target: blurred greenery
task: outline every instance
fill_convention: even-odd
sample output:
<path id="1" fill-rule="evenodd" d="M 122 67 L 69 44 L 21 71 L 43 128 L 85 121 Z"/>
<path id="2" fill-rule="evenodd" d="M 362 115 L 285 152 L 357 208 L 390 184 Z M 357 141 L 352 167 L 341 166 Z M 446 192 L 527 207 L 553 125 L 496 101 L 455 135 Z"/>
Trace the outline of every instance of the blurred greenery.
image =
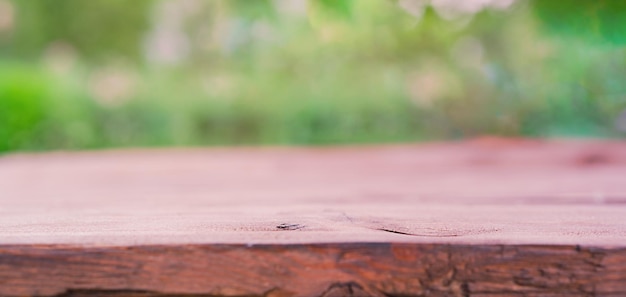
<path id="1" fill-rule="evenodd" d="M 141 54 L 140 50 L 137 46 L 137 42 L 149 28 L 149 10 L 152 4 L 152 0 L 133 0 L 132 4 L 125 0 L 88 1 L 76 0 L 49 1 L 35 0 L 20 0 L 12 2 L 18 12 L 16 28 L 10 49 L 13 55 L 31 58 L 37 58 L 41 51 L 51 43 L 60 40 L 72 45 L 86 58 L 92 59 L 101 57 L 105 55 L 117 55 L 137 60 Z"/>
<path id="2" fill-rule="evenodd" d="M 576 0 L 571 2 L 559 1 L 535 1 L 534 8 L 541 21 L 545 24 L 545 28 L 556 37 L 565 37 L 581 39 L 597 44 L 626 45 L 626 12 L 626 2 L 621 0 L 610 0 L 594 1 Z"/>
<path id="3" fill-rule="evenodd" d="M 545 137 L 574 136 L 597 137 L 624 137 L 624 131 L 615 122 L 626 116 L 626 51 L 626 4 L 620 0 L 518 0 L 464 1 L 462 6 L 454 1 L 401 0 L 257 0 L 135 0 L 0 0 L 0 151 L 98 148 L 128 146 L 294 144 L 317 144 L 399 142 L 495 135 Z"/>

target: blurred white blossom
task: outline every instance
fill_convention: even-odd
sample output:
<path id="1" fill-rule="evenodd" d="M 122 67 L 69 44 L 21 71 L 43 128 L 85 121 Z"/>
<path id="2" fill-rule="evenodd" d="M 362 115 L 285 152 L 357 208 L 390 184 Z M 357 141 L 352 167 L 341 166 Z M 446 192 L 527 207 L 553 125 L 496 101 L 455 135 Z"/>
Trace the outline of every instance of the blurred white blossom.
<path id="1" fill-rule="evenodd" d="M 516 0 L 401 0 L 397 3 L 403 10 L 417 18 L 421 17 L 425 8 L 430 4 L 438 14 L 443 18 L 449 20 L 457 19 L 465 17 L 470 17 L 474 14 L 488 8 L 501 10 L 508 9 Z"/>
<path id="2" fill-rule="evenodd" d="M 14 26 L 15 16 L 15 10 L 12 3 L 6 0 L 0 0 L 0 33 L 7 32 L 11 32 Z"/>
<path id="3" fill-rule="evenodd" d="M 474 68 L 481 68 L 484 64 L 484 48 L 480 40 L 476 38 L 471 36 L 467 36 L 460 39 L 454 44 L 451 50 L 451 54 L 458 63 L 467 67 Z"/>
<path id="4" fill-rule="evenodd" d="M 450 73 L 443 66 L 436 62 L 428 62 L 415 72 L 407 76 L 406 84 L 409 95 L 413 103 L 419 106 L 426 107 L 430 107 L 438 100 L 448 97 L 452 97 L 461 90 L 461 85 L 456 77 Z"/>
<path id="5" fill-rule="evenodd" d="M 287 14 L 292 14 L 298 16 L 302 16 L 306 15 L 307 11 L 307 0 L 274 0 L 274 3 L 279 12 Z"/>
<path id="6" fill-rule="evenodd" d="M 43 57 L 44 64 L 56 75 L 65 75 L 70 74 L 76 65 L 78 59 L 76 51 L 73 46 L 65 42 L 57 41 L 52 43 L 48 46 L 44 52 Z"/>
<path id="7" fill-rule="evenodd" d="M 137 84 L 137 78 L 135 74 L 128 70 L 120 67 L 109 66 L 95 71 L 89 78 L 89 90 L 94 99 L 101 105 L 111 107 L 118 106 L 131 99 L 133 95 L 135 95 Z"/>
<path id="8" fill-rule="evenodd" d="M 162 1 L 156 7 L 153 19 L 154 26 L 151 32 L 147 36 L 145 46 L 147 58 L 151 61 L 163 64 L 177 64 L 188 58 L 191 48 L 190 41 L 185 31 L 185 23 L 188 18 L 202 9 L 202 1 L 196 0 L 180 0 L 178 1 Z"/>
<path id="9" fill-rule="evenodd" d="M 397 2 L 399 6 L 408 13 L 417 18 L 421 18 L 424 12 L 425 7 L 427 6 L 428 2 L 427 0 L 401 0 Z"/>

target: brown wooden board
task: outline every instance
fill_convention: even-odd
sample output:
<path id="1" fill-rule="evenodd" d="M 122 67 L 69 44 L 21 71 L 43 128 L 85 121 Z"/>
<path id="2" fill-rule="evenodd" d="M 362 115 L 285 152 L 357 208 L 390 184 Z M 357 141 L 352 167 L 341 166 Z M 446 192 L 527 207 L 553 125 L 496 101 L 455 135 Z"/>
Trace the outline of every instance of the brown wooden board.
<path id="1" fill-rule="evenodd" d="M 626 143 L 615 141 L 483 139 L 456 143 L 320 148 L 241 148 L 126 150 L 70 153 L 16 154 L 0 157 L 0 296 L 472 296 L 626 296 Z"/>

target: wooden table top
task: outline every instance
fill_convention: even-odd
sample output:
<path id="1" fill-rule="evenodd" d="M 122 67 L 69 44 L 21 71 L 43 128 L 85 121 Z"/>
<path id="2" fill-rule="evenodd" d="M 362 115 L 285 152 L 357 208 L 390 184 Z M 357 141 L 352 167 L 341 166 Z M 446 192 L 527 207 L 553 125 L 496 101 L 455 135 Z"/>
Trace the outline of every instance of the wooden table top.
<path id="1" fill-rule="evenodd" d="M 141 149 L 66 153 L 16 154 L 0 157 L 0 296 L 72 296 L 99 295 L 162 296 L 166 295 L 271 296 L 419 296 L 424 295 L 459 296 L 543 294 L 549 296 L 626 295 L 626 143 L 617 141 L 480 139 L 465 142 L 394 145 L 305 148 L 247 148 Z"/>

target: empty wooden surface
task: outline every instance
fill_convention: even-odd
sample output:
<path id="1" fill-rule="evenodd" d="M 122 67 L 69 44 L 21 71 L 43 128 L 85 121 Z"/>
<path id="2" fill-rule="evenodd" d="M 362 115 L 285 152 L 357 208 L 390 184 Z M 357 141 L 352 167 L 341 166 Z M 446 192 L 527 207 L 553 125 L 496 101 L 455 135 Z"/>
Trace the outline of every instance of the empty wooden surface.
<path id="1" fill-rule="evenodd" d="M 0 296 L 413 296 L 626 296 L 626 143 L 610 141 L 555 140 L 551 141 L 485 139 L 454 143 L 326 148 L 270 148 L 131 150 L 69 153 L 17 154 L 0 157 Z"/>

